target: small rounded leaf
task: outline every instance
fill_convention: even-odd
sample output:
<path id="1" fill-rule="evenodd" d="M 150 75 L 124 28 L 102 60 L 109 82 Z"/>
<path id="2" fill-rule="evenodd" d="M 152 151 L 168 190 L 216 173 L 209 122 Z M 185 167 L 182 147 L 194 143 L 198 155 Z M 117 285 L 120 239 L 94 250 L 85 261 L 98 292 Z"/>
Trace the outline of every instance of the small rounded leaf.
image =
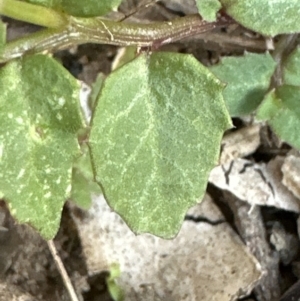
<path id="1" fill-rule="evenodd" d="M 267 94 L 259 109 L 257 113 L 257 118 L 261 120 L 267 120 L 271 127 L 274 131 L 280 138 L 296 148 L 300 150 L 300 138 L 299 134 L 300 122 L 300 110 L 299 106 L 300 92 L 300 87 L 284 85 Z"/>
<path id="2" fill-rule="evenodd" d="M 218 12 L 221 8 L 222 6 L 219 0 L 204 0 L 206 1 L 201 0 L 197 0 L 196 2 L 199 13 L 202 17 L 204 20 L 209 21 L 211 22 L 216 21 Z"/>

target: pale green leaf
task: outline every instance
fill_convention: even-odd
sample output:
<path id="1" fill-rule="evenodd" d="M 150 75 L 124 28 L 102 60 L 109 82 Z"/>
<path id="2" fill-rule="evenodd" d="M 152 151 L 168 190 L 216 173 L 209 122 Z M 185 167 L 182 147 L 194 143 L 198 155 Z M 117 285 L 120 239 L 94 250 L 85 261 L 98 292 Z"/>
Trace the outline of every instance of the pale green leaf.
<path id="1" fill-rule="evenodd" d="M 275 90 L 273 90 L 266 94 L 263 101 L 259 107 L 256 113 L 256 116 L 258 120 L 266 121 L 275 117 L 282 108 L 282 104 L 281 100 L 276 97 L 276 95 Z"/>
<path id="2" fill-rule="evenodd" d="M 75 0 L 25 0 L 27 2 L 57 9 L 62 10 L 66 13 L 72 15 L 82 17 L 86 17 L 101 16 L 106 14 L 111 11 L 116 10 L 122 1 L 123 0 L 87 0 L 83 1 Z"/>
<path id="3" fill-rule="evenodd" d="M 111 298 L 115 301 L 120 301 L 124 300 L 124 293 L 120 286 L 116 283 L 117 278 L 119 278 L 121 273 L 119 264 L 115 264 L 117 263 L 110 265 L 110 275 L 106 278 L 106 282 Z"/>
<path id="4" fill-rule="evenodd" d="M 268 120 L 269 124 L 274 131 L 280 138 L 296 148 L 300 149 L 300 138 L 299 134 L 300 122 L 300 87 L 284 85 L 280 87 L 275 91 L 268 94 L 259 108 L 257 114 L 257 118 L 263 120 Z"/>
<path id="5" fill-rule="evenodd" d="M 220 0 L 220 1 L 228 14 L 239 23 L 248 28 L 268 36 L 274 36 L 279 34 L 300 32 L 300 24 L 299 20 L 300 10 L 300 0 Z"/>
<path id="6" fill-rule="evenodd" d="M 6 42 L 6 24 L 4 23 L 0 20 L 0 54 Z"/>
<path id="7" fill-rule="evenodd" d="M 87 0 L 83 1 L 73 0 L 61 0 L 62 2 L 61 4 L 64 11 L 65 11 L 69 14 L 76 16 L 88 17 L 105 15 L 106 14 L 111 11 L 116 10 L 122 1 L 123 0 Z"/>
<path id="8" fill-rule="evenodd" d="M 92 122 L 90 137 L 90 145 L 97 181 L 101 183 L 106 200 L 115 211 L 120 214 L 135 233 L 147 232 L 166 238 L 174 237 L 179 230 L 187 209 L 201 199 L 205 191 L 209 172 L 218 161 L 220 144 L 223 132 L 232 125 L 222 97 L 223 86 L 212 73 L 190 55 L 163 53 L 153 53 L 152 55 L 142 54 L 136 59 L 113 72 L 106 80 L 102 89 Z"/>
<path id="9" fill-rule="evenodd" d="M 88 101 L 89 106 L 93 111 L 95 104 L 100 92 L 103 85 L 104 79 L 105 81 L 105 77 L 104 73 L 99 73 L 94 83 L 93 83 L 91 88 L 92 88 Z"/>
<path id="10" fill-rule="evenodd" d="M 72 178 L 72 189 L 71 198 L 76 204 L 84 209 L 88 209 L 91 205 L 91 195 L 101 195 L 101 189 L 98 184 L 94 181 L 94 177 L 91 163 L 89 151 L 88 147 L 85 144 L 82 148 L 82 155 L 75 161 L 73 169 Z"/>
<path id="11" fill-rule="evenodd" d="M 8 203 L 12 213 L 19 222 L 27 222 L 37 229 L 45 238 L 50 239 L 55 235 L 59 227 L 62 207 L 66 199 L 70 197 L 71 187 L 72 166 L 74 158 L 79 155 L 79 149 L 77 141 L 77 132 L 83 125 L 79 102 L 79 86 L 76 80 L 55 60 L 43 55 L 35 55 L 8 64 L 0 70 L 0 117 L 1 121 L 0 136 L 0 189 Z"/>
<path id="12" fill-rule="evenodd" d="M 119 49 L 118 53 L 114 60 L 112 65 L 112 69 L 114 70 L 120 67 L 134 59 L 137 56 L 138 50 L 136 46 L 127 46 L 129 47 L 124 47 Z"/>
<path id="13" fill-rule="evenodd" d="M 201 15 L 204 20 L 209 21 L 211 22 L 216 21 L 218 12 L 221 8 L 222 6 L 219 0 L 196 0 L 197 7 L 200 15 Z"/>
<path id="14" fill-rule="evenodd" d="M 211 67 L 210 69 L 220 80 L 226 84 L 226 87 L 223 94 L 228 109 L 231 116 L 240 116 L 249 114 L 254 111 L 261 102 L 269 86 L 271 77 L 275 69 L 276 64 L 269 53 L 263 54 L 246 53 L 243 57 L 224 57 L 219 64 Z"/>
<path id="15" fill-rule="evenodd" d="M 296 48 L 283 63 L 282 71 L 283 73 L 283 80 L 285 84 L 290 85 L 300 86 L 300 48 Z"/>
<path id="16" fill-rule="evenodd" d="M 83 209 L 89 209 L 91 205 L 91 199 L 92 195 L 99 195 L 101 194 L 101 190 L 98 184 L 94 182 L 90 179 L 86 178 L 80 169 L 76 168 L 73 168 L 72 177 L 72 185 L 71 200 L 75 202 L 76 204 L 77 205 Z"/>
<path id="17" fill-rule="evenodd" d="M 27 2 L 38 5 L 47 7 L 56 8 L 60 7 L 60 5 L 62 0 L 22 0 L 23 2 Z"/>

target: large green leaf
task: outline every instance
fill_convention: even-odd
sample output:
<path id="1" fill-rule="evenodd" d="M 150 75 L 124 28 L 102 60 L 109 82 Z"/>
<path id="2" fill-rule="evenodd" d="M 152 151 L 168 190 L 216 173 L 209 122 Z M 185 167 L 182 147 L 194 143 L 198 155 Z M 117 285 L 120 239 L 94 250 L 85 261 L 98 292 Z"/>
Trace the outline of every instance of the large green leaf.
<path id="1" fill-rule="evenodd" d="M 166 238 L 172 238 L 179 230 L 187 209 L 201 199 L 205 191 L 209 172 L 218 161 L 220 142 L 224 131 L 232 125 L 222 97 L 223 86 L 211 72 L 190 55 L 163 53 L 155 53 L 151 55 L 144 54 L 115 71 L 106 79 L 94 114 L 90 136 L 90 145 L 97 181 L 102 185 L 105 197 L 112 208 L 121 215 L 134 232 L 139 233 L 148 232 Z"/>
<path id="2" fill-rule="evenodd" d="M 39 230 L 44 237 L 48 239 L 54 236 L 59 226 L 62 207 L 66 199 L 70 196 L 72 168 L 74 158 L 79 155 L 79 149 L 77 141 L 77 131 L 84 126 L 79 104 L 79 86 L 74 78 L 56 61 L 46 56 L 37 55 L 9 63 L 0 70 L 0 116 L 1 120 L 0 137 L 0 190 L 7 200 L 12 213 L 20 222 L 27 222 Z"/>
<path id="3" fill-rule="evenodd" d="M 214 65 L 210 69 L 219 79 L 226 83 L 226 87 L 224 91 L 224 98 L 228 109 L 231 116 L 240 116 L 249 114 L 255 110 L 262 100 L 269 86 L 271 77 L 275 69 L 276 64 L 269 53 L 263 54 L 246 53 L 243 57 L 224 57 L 218 65 Z"/>
<path id="4" fill-rule="evenodd" d="M 291 145 L 299 149 L 300 149 L 300 137 L 299 133 L 300 125 L 300 87 L 284 85 L 269 93 L 264 100 L 259 109 L 257 113 L 257 118 L 261 120 L 267 120 L 274 131 L 279 137 L 287 142 Z"/>
<path id="5" fill-rule="evenodd" d="M 217 17 L 217 13 L 221 8 L 222 6 L 219 0 L 196 0 L 196 2 L 199 13 L 203 19 L 211 22 L 216 21 Z"/>
<path id="6" fill-rule="evenodd" d="M 87 0 L 83 1 L 75 0 L 25 0 L 27 2 L 57 9 L 62 10 L 68 14 L 81 17 L 86 17 L 101 16 L 106 14 L 111 11 L 116 10 L 122 1 L 123 0 Z"/>
<path id="7" fill-rule="evenodd" d="M 300 32 L 300 24 L 299 20 L 300 10 L 300 0 L 220 0 L 227 13 L 238 22 L 248 28 L 265 35 L 274 36 L 279 34 Z"/>

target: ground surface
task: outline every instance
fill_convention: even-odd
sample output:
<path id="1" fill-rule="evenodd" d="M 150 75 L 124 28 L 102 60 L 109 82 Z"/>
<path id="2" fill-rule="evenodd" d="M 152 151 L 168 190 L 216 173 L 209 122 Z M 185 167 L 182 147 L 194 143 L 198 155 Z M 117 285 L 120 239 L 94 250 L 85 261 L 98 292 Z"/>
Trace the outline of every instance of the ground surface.
<path id="1" fill-rule="evenodd" d="M 299 224 L 300 200 L 297 192 L 300 160 L 298 153 L 277 139 L 267 126 L 253 124 L 253 119 L 249 118 L 234 120 L 236 128 L 224 137 L 221 165 L 212 171 L 205 199 L 200 206 L 196 206 L 189 211 L 181 231 L 174 241 L 164 241 L 150 235 L 134 236 L 118 216 L 110 210 L 102 197 L 94 198 L 90 211 L 85 211 L 68 202 L 64 208 L 60 230 L 55 240 L 56 247 L 76 290 L 79 299 L 84 301 L 111 300 L 107 288 L 105 279 L 112 264 L 118 262 L 122 273 L 117 282 L 126 294 L 126 300 L 202 300 L 234 300 L 241 297 L 245 300 L 282 301 L 296 300 L 300 286 L 297 281 L 300 276 L 300 257 Z M 70 300 L 64 284 L 45 241 L 28 226 L 14 223 L 3 200 L 0 204 L 0 300 L 40 300 L 53 301 Z M 264 38 L 236 25 L 165 46 L 163 50 L 191 53 L 205 65 L 215 64 L 224 55 L 242 55 L 245 51 L 261 53 L 267 50 L 267 44 Z M 101 45 L 82 45 L 77 48 L 60 52 L 55 55 L 72 74 L 89 85 L 93 83 L 98 73 L 109 74 L 118 51 L 117 47 Z M 196 12 L 192 1 L 162 1 L 139 10 L 131 16 L 131 21 L 167 20 L 176 16 Z M 12 38 L 37 28 L 9 20 L 9 33 Z M 120 12 L 134 12 L 137 6 L 146 2 L 129 0 L 122 5 Z"/>

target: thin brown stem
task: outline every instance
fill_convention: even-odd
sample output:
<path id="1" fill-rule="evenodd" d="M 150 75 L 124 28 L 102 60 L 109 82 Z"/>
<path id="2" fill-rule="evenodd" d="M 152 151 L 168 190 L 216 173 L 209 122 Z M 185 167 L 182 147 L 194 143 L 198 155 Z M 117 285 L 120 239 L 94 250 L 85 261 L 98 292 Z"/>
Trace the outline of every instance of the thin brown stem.
<path id="1" fill-rule="evenodd" d="M 295 34 L 290 34 L 292 35 L 282 35 L 277 43 L 272 55 L 274 60 L 277 62 L 277 66 L 273 76 L 272 79 L 272 88 L 280 86 L 283 82 L 282 75 L 282 70 L 284 61 L 286 57 L 291 51 L 295 46 L 295 43 L 299 35 Z"/>
<path id="2" fill-rule="evenodd" d="M 69 276 L 61 259 L 58 253 L 53 240 L 52 240 L 47 241 L 47 242 L 49 249 L 57 267 L 60 274 L 71 299 L 71 301 L 79 301 L 79 300 L 76 293 Z"/>

